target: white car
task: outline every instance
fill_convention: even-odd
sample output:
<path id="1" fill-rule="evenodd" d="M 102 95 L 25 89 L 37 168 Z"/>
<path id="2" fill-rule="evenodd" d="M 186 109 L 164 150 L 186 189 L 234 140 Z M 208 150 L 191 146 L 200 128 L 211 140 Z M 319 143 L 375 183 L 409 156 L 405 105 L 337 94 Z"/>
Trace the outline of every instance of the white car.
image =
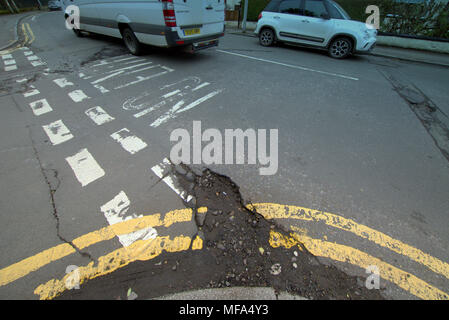
<path id="1" fill-rule="evenodd" d="M 141 53 L 142 43 L 162 47 L 188 46 L 193 51 L 218 45 L 218 38 L 224 35 L 224 20 L 225 0 L 91 0 L 69 0 L 66 4 L 78 6 L 79 10 L 79 28 L 72 28 L 76 35 L 81 36 L 83 31 L 102 34 L 123 39 L 126 46 L 132 54 L 137 55 Z M 65 9 L 65 18 L 74 17 L 73 10 Z"/>
<path id="2" fill-rule="evenodd" d="M 339 59 L 344 58 L 354 53 L 365 53 L 370 51 L 375 46 L 376 42 L 377 30 L 366 24 L 358 21 L 351 20 L 348 14 L 336 3 L 330 0 L 272 0 L 262 12 L 259 17 L 255 33 L 258 35 L 260 44 L 264 46 L 270 46 L 277 42 L 282 42 L 305 46 L 317 47 L 328 50 L 330 56 Z"/>

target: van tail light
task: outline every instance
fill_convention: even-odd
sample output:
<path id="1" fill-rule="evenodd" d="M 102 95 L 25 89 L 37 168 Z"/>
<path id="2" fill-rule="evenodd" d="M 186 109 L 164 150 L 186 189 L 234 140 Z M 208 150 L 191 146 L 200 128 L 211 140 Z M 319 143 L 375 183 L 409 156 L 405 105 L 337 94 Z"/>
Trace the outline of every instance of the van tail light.
<path id="1" fill-rule="evenodd" d="M 166 26 L 169 27 L 176 27 L 176 19 L 174 7 L 173 0 L 162 0 L 162 4 L 163 14 Z"/>
<path id="2" fill-rule="evenodd" d="M 260 20 L 262 17 L 262 13 L 260 13 L 257 20 Z"/>

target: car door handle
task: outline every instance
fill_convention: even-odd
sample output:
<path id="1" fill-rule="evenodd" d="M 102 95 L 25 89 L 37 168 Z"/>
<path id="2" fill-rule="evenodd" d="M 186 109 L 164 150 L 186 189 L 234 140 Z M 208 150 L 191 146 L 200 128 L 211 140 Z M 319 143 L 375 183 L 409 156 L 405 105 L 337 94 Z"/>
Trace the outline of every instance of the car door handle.
<path id="1" fill-rule="evenodd" d="M 280 19 L 280 17 L 279 16 L 275 16 L 272 18 L 276 19 Z"/>
<path id="2" fill-rule="evenodd" d="M 307 20 L 303 20 L 301 22 L 305 23 L 309 23 L 311 22 Z"/>

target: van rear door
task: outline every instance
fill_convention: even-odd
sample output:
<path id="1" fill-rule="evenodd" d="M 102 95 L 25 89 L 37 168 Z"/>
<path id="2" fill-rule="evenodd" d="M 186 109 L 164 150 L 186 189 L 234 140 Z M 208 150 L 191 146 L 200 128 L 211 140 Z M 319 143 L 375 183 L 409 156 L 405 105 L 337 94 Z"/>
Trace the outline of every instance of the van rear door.
<path id="1" fill-rule="evenodd" d="M 224 0 L 173 0 L 175 10 L 176 24 L 181 29 L 177 31 L 180 38 L 186 38 L 211 35 L 223 32 L 224 22 L 224 11 L 225 7 Z"/>

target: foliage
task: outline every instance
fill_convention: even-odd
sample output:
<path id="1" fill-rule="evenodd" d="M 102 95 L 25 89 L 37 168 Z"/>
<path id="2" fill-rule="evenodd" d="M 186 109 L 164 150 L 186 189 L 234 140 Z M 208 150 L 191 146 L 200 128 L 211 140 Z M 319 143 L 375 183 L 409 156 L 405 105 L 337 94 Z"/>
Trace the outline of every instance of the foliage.
<path id="1" fill-rule="evenodd" d="M 448 11 L 449 5 L 435 0 L 428 0 L 421 3 L 409 3 L 399 2 L 392 0 L 383 0 L 380 6 L 381 18 L 381 31 L 392 33 L 424 36 L 445 38 L 449 38 L 449 20 Z"/>

